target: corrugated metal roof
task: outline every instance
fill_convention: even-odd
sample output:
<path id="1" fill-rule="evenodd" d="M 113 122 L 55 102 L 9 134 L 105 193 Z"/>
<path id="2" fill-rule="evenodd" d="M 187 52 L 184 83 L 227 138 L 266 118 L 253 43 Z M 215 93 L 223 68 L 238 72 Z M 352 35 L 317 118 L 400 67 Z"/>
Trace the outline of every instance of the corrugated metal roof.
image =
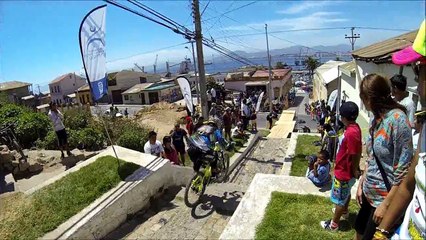
<path id="1" fill-rule="evenodd" d="M 140 84 L 137 84 L 132 87 L 121 94 L 132 94 L 139 93 L 146 88 L 153 84 L 154 83 L 144 83 Z"/>
<path id="2" fill-rule="evenodd" d="M 315 74 L 319 76 L 325 84 L 327 84 L 331 82 L 338 77 L 338 66 L 346 64 L 346 62 L 338 61 L 328 61 L 319 67 L 315 70 Z"/>
<path id="3" fill-rule="evenodd" d="M 353 52 L 352 51 L 352 55 L 355 59 L 365 61 L 372 61 L 378 63 L 390 62 L 392 53 L 396 52 L 408 46 L 412 45 L 417 34 L 418 30 L 415 30 L 389 39 L 364 47 Z"/>
<path id="4" fill-rule="evenodd" d="M 20 99 L 24 100 L 27 100 L 34 99 L 35 96 L 33 95 L 27 95 L 29 96 L 25 96 Z"/>
<path id="5" fill-rule="evenodd" d="M 18 81 L 9 81 L 7 82 L 0 83 L 0 91 L 10 90 L 13 89 L 29 86 L 32 84 Z"/>

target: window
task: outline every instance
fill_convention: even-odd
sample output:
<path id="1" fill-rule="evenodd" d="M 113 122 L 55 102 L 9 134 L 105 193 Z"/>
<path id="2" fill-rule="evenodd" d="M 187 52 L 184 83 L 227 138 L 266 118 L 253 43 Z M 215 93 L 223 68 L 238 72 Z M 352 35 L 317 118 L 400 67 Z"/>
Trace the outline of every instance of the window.
<path id="1" fill-rule="evenodd" d="M 124 95 L 124 99 L 127 100 L 129 100 L 129 96 L 128 95 Z"/>
<path id="2" fill-rule="evenodd" d="M 146 77 L 140 77 L 140 83 L 146 83 L 147 81 Z"/>

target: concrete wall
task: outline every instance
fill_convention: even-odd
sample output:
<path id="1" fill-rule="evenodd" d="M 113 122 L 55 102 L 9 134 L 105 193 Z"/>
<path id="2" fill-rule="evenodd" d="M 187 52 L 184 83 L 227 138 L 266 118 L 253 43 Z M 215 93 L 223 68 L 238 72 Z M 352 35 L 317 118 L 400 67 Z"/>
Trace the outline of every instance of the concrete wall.
<path id="1" fill-rule="evenodd" d="M 143 93 L 136 93 L 132 94 L 123 94 L 122 99 L 123 97 L 123 104 L 142 104 L 142 99 Z M 127 96 L 127 100 L 126 98 Z"/>
<path id="2" fill-rule="evenodd" d="M 184 186 L 192 176 L 193 172 L 192 168 L 172 166 L 167 159 L 158 158 L 154 156 L 115 146 L 118 156 L 124 160 L 135 163 L 141 166 L 138 170 L 94 202 L 54 230 L 42 237 L 45 239 L 98 239 L 103 237 L 126 221 L 127 217 L 141 210 L 149 207 L 150 201 L 164 190 L 171 186 Z M 102 156 L 110 155 L 114 155 L 112 149 L 108 148 L 107 150 L 75 167 L 33 189 L 25 193 L 29 194 L 58 180 L 72 172 L 78 171 L 81 167 L 86 166 Z"/>

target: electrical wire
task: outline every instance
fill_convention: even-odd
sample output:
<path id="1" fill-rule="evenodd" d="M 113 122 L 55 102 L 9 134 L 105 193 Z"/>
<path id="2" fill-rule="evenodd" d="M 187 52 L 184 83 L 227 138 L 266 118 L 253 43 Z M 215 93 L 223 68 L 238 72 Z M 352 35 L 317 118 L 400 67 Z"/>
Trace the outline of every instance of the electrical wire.
<path id="1" fill-rule="evenodd" d="M 211 1 L 209 0 L 208 2 L 202 11 L 200 16 L 202 16 L 209 5 Z"/>
<path id="2" fill-rule="evenodd" d="M 257 2 L 255 1 L 248 3 L 238 7 L 230 10 L 223 13 L 219 16 L 207 19 L 202 21 L 202 22 L 209 21 L 218 17 L 220 18 L 221 17 L 229 13 L 239 10 L 243 8 L 251 5 Z"/>

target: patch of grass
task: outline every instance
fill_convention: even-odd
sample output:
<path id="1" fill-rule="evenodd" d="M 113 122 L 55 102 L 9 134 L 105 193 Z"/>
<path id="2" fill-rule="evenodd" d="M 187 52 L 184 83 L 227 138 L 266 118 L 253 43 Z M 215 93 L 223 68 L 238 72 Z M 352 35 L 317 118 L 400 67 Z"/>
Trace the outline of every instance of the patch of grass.
<path id="1" fill-rule="evenodd" d="M 294 159 L 293 159 L 291 167 L 290 176 L 305 176 L 307 167 L 308 167 L 307 160 L 304 158 L 309 155 L 316 154 L 320 149 L 320 147 L 313 144 L 314 141 L 319 141 L 320 137 L 315 136 L 303 135 L 299 135 L 297 140 L 297 144 L 296 146 Z"/>
<path id="2" fill-rule="evenodd" d="M 114 187 L 141 166 L 135 164 L 126 162 L 120 160 L 120 168 L 118 168 L 117 158 L 109 156 L 98 158 L 94 163 L 82 168 L 78 171 L 71 173 L 58 181 L 41 189 L 30 196 L 18 195 L 13 195 L 11 200 L 1 199 L 0 207 L 4 204 L 0 209 L 0 239 L 36 239 L 51 231 L 86 207 L 95 200 Z"/>
<path id="3" fill-rule="evenodd" d="M 358 208 L 355 201 L 351 201 L 349 209 L 350 213 L 349 220 L 342 220 L 339 225 L 340 230 L 336 232 L 329 232 L 324 230 L 320 225 L 320 221 L 331 219 L 333 215 L 331 210 L 333 206 L 328 198 L 311 195 L 302 195 L 277 192 L 273 192 L 269 203 L 266 209 L 264 218 L 260 224 L 256 227 L 256 239 L 284 239 L 288 240 L 293 239 L 353 239 L 355 232 L 353 228 Z"/>
<path id="4" fill-rule="evenodd" d="M 270 130 L 268 129 L 260 129 L 258 130 L 261 137 L 266 137 L 270 134 Z"/>

